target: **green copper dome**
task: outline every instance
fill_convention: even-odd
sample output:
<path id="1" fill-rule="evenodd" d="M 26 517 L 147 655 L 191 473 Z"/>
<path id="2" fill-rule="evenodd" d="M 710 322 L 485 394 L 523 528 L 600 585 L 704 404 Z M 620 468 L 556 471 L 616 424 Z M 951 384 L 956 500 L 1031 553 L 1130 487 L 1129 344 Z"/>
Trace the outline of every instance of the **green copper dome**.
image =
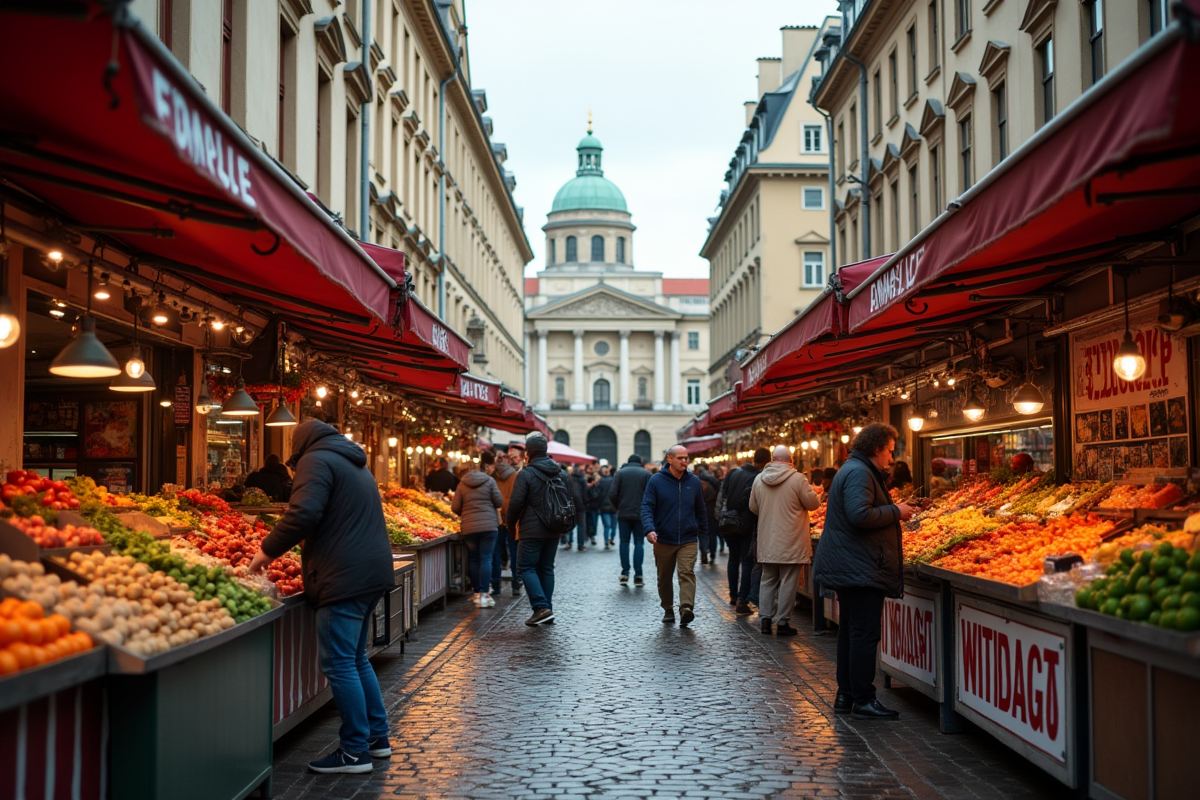
<path id="1" fill-rule="evenodd" d="M 628 213 L 624 196 L 617 186 L 602 176 L 601 162 L 603 146 L 593 134 L 590 128 L 577 147 L 578 159 L 577 176 L 565 184 L 557 193 L 552 204 L 551 213 L 578 210 L 607 210 Z"/>

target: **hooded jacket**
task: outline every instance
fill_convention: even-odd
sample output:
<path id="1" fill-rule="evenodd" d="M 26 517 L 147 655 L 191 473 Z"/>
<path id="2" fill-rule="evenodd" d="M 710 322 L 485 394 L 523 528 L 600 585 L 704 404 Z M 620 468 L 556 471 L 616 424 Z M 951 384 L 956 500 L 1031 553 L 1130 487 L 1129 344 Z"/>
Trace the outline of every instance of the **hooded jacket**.
<path id="1" fill-rule="evenodd" d="M 515 530 L 518 539 L 558 539 L 558 534 L 547 529 L 541 522 L 537 515 L 536 509 L 545 509 L 545 484 L 551 477 L 561 474 L 561 467 L 547 456 L 541 456 L 530 460 L 516 476 L 506 515 L 506 520 L 509 532 Z M 569 476 L 563 476 L 569 482 Z"/>
<path id="2" fill-rule="evenodd" d="M 884 591 L 887 597 L 903 596 L 903 567 L 899 508 L 892 501 L 885 487 L 883 474 L 862 454 L 854 451 L 834 478 L 830 488 L 825 522 L 813 566 L 813 578 L 827 588 L 872 588 Z"/>
<path id="3" fill-rule="evenodd" d="M 455 475 L 443 466 L 441 469 L 430 472 L 426 477 L 425 482 L 425 487 L 427 491 L 448 494 L 456 490 L 459 480 Z"/>
<path id="4" fill-rule="evenodd" d="M 772 460 L 754 480 L 749 501 L 749 510 L 757 516 L 757 558 L 760 563 L 777 564 L 811 564 L 812 556 L 808 511 L 818 508 L 820 500 L 806 477 L 789 463 Z"/>
<path id="5" fill-rule="evenodd" d="M 503 506 L 503 498 L 494 479 L 485 472 L 477 470 L 467 473 L 460 482 L 451 503 L 451 510 L 460 516 L 460 532 L 464 534 L 485 533 L 497 530 L 498 522 L 497 512 Z"/>
<path id="6" fill-rule="evenodd" d="M 612 486 L 614 479 L 613 474 L 601 476 L 598 482 L 601 500 L 600 511 L 603 514 L 614 514 L 617 509 L 611 498 Z"/>
<path id="7" fill-rule="evenodd" d="M 271 558 L 280 556 L 303 541 L 302 570 L 306 600 L 316 608 L 363 595 L 380 593 L 394 587 L 391 551 L 377 485 L 367 466 L 366 452 L 323 421 L 307 420 L 296 427 L 293 437 L 293 455 L 289 462 L 295 470 L 290 506 L 260 547 Z"/>
<path id="8" fill-rule="evenodd" d="M 499 461 L 496 465 L 492 476 L 496 482 L 502 498 L 502 505 L 499 512 L 499 525 L 505 525 L 507 510 L 518 470 L 506 461 Z"/>
<path id="9" fill-rule="evenodd" d="M 610 503 L 615 506 L 618 520 L 635 521 L 641 519 L 641 507 L 646 486 L 653 475 L 639 462 L 626 462 L 617 472 L 613 479 L 609 493 Z"/>
<path id="10" fill-rule="evenodd" d="M 676 478 L 669 469 L 665 469 L 652 476 L 646 487 L 642 502 L 641 513 L 642 526 L 645 533 L 655 532 L 660 543 L 668 545 L 679 545 L 696 541 L 700 534 L 707 535 L 708 527 L 707 513 L 704 504 L 700 479 L 690 472 L 684 472 L 682 477 Z"/>
<path id="11" fill-rule="evenodd" d="M 756 535 L 757 516 L 749 509 L 749 500 L 754 481 L 762 470 L 750 462 L 737 469 L 733 470 L 726 476 L 723 487 L 727 509 L 738 511 L 740 530 L 735 534 L 723 534 L 728 536 L 752 537 Z"/>

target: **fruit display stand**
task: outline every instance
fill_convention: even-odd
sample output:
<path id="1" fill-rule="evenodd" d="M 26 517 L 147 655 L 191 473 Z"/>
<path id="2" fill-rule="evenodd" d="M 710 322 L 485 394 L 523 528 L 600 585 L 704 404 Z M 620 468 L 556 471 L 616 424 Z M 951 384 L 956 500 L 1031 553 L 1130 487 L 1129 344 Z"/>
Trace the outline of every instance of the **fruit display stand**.
<path id="1" fill-rule="evenodd" d="M 451 571 L 450 543 L 462 541 L 460 534 L 448 534 L 438 538 L 404 546 L 401 553 L 411 553 L 414 558 L 418 622 L 420 612 L 441 600 L 444 609 L 449 594 Z"/>

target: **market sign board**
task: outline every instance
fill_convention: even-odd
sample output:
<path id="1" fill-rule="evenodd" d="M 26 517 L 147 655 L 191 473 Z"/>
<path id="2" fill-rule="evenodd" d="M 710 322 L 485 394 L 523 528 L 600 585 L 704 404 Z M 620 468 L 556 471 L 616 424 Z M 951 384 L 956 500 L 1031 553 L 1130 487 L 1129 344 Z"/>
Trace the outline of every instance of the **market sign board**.
<path id="1" fill-rule="evenodd" d="M 1074 785 L 1073 707 L 1068 702 L 1072 694 L 1069 626 L 983 601 L 963 597 L 957 600 L 955 617 L 956 685 L 955 709 L 1067 784 Z"/>
<path id="2" fill-rule="evenodd" d="M 1111 364 L 1127 330 L 1122 317 L 1071 333 L 1071 391 L 1073 458 L 1073 477 L 1077 480 L 1107 480 L 1124 478 L 1140 470 L 1152 469 L 1163 475 L 1166 470 L 1186 468 L 1189 462 L 1187 367 L 1187 342 L 1158 328 L 1155 309 L 1144 310 L 1130 316 L 1130 330 L 1148 364 L 1145 374 L 1139 381 L 1129 382 L 1118 379 Z"/>
<path id="3" fill-rule="evenodd" d="M 915 687 L 940 700 L 940 694 L 931 694 L 940 688 L 938 678 L 938 632 L 940 620 L 934 597 L 906 586 L 904 597 L 900 599 L 887 598 L 884 603 L 880 652 L 880 659 L 885 671 L 906 682 L 915 681 L 921 685 Z"/>

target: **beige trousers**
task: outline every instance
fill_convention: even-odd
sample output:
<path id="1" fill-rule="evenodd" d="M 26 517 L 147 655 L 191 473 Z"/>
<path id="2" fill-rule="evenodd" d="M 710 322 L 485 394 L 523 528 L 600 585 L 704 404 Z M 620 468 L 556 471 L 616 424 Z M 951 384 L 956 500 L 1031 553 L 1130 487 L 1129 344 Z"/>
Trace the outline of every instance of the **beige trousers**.
<path id="1" fill-rule="evenodd" d="M 658 588 L 661 606 L 664 610 L 673 611 L 674 599 L 673 577 L 677 567 L 680 590 L 680 608 L 686 607 L 694 608 L 696 585 L 694 567 L 698 552 L 697 541 L 680 545 L 672 545 L 657 543 L 653 544 L 655 561 L 658 575 Z"/>
<path id="2" fill-rule="evenodd" d="M 776 624 L 790 624 L 790 618 L 795 606 L 800 572 L 800 564 L 775 564 L 763 563 L 760 590 L 759 618 L 769 619 Z"/>

